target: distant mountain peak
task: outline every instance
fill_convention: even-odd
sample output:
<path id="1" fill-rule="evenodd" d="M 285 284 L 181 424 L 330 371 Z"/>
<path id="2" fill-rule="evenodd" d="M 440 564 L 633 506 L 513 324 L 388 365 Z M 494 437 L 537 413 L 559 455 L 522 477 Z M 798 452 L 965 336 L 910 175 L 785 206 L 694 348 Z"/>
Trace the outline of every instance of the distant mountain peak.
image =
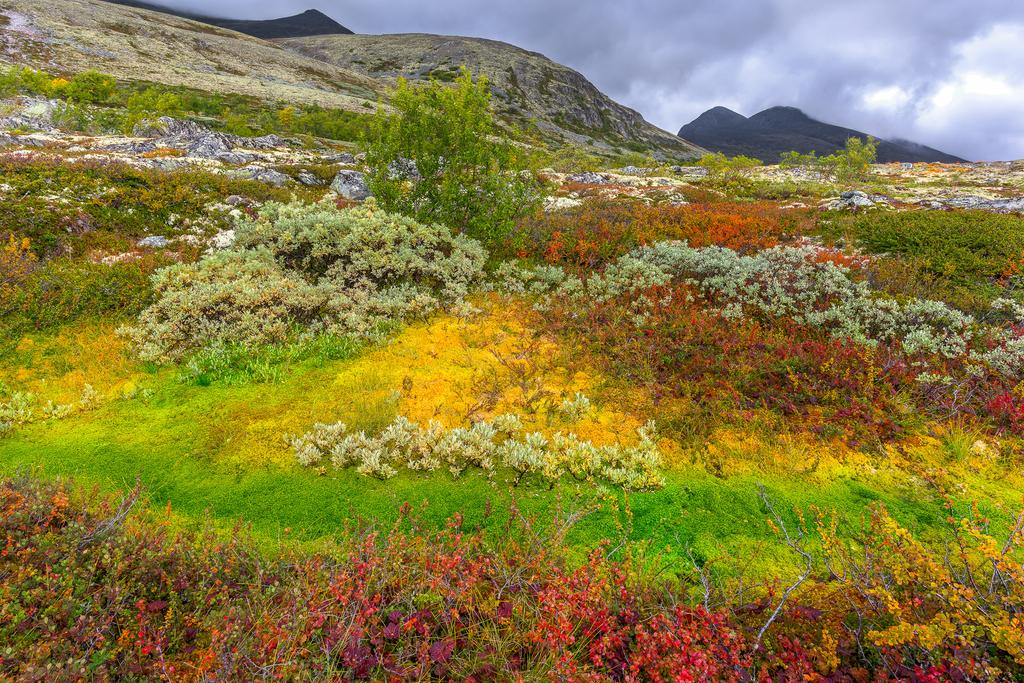
<path id="1" fill-rule="evenodd" d="M 317 9 L 309 9 L 297 15 L 266 20 L 245 20 L 203 15 L 172 9 L 162 4 L 138 0 L 106 0 L 113 3 L 173 15 L 264 39 L 293 38 L 326 35 L 352 34 L 352 31 Z"/>
<path id="2" fill-rule="evenodd" d="M 702 113 L 693 123 L 709 127 L 716 127 L 734 125 L 747 120 L 745 116 L 723 106 L 716 106 Z"/>
<path id="3" fill-rule="evenodd" d="M 796 107 L 788 106 L 774 106 L 759 112 L 749 118 L 754 119 L 788 121 L 803 121 L 812 119 L 804 111 Z"/>
<path id="4" fill-rule="evenodd" d="M 823 157 L 843 148 L 849 137 L 869 138 L 874 136 L 859 131 L 818 121 L 798 108 L 790 106 L 773 106 L 747 118 L 724 107 L 713 107 L 679 131 L 679 136 L 707 149 L 733 156 L 742 155 L 757 158 L 768 163 L 776 163 L 781 155 L 789 151 L 804 153 L 814 152 Z M 879 140 L 877 159 L 881 162 L 907 161 L 912 162 L 962 162 L 959 158 L 917 143 L 900 140 Z"/>

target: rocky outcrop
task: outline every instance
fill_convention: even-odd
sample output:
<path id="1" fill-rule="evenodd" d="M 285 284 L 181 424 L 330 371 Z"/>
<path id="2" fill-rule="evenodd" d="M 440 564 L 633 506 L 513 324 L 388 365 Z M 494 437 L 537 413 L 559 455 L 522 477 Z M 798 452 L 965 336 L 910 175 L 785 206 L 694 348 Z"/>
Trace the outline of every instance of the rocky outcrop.
<path id="1" fill-rule="evenodd" d="M 256 155 L 236 151 L 237 149 L 254 150 L 269 150 L 286 146 L 286 141 L 278 136 L 272 135 L 257 137 L 243 137 L 213 131 L 194 121 L 163 117 L 158 119 L 144 122 L 135 127 L 133 134 L 138 137 L 152 138 L 152 140 L 138 143 L 128 143 L 130 149 L 118 150 L 143 153 L 160 148 L 183 150 L 191 158 L 215 160 L 230 164 L 247 164 L 257 159 Z"/>
<path id="2" fill-rule="evenodd" d="M 50 131 L 54 129 L 53 118 L 61 104 L 58 100 L 32 97 L 25 97 L 5 102 L 5 107 L 8 102 L 13 109 L 13 113 L 0 117 L 0 130 L 12 130 L 21 129 L 43 131 Z"/>

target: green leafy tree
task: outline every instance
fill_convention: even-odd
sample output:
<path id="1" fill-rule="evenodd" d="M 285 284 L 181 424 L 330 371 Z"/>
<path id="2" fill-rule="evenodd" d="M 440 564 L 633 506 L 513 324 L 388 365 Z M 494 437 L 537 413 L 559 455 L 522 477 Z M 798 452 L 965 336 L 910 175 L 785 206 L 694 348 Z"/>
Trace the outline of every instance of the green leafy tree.
<path id="1" fill-rule="evenodd" d="M 411 216 L 424 223 L 439 223 L 489 243 L 496 243 L 509 234 L 517 218 L 532 210 L 539 198 L 535 177 L 524 171 L 526 159 L 509 139 L 498 130 L 492 110 L 487 78 L 474 79 L 468 69 L 464 69 L 451 86 L 435 80 L 423 85 L 412 85 L 401 79 L 391 101 L 395 114 L 379 109 L 371 127 L 367 158 L 370 169 L 368 184 L 382 208 Z"/>

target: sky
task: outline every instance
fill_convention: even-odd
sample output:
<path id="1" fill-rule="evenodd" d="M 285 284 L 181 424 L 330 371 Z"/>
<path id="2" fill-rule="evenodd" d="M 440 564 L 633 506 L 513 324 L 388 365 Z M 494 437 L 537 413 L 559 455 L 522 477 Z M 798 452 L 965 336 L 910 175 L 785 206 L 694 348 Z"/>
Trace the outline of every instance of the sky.
<path id="1" fill-rule="evenodd" d="M 905 138 L 974 160 L 1024 159 L 1024 0 L 558 0 L 264 0 L 257 5 L 249 0 L 163 0 L 163 4 L 202 13 L 241 18 L 271 18 L 316 7 L 357 33 L 421 32 L 493 38 L 537 51 L 584 74 L 609 96 L 641 112 L 650 122 L 673 132 L 709 108 L 720 104 L 748 116 L 776 104 L 799 107 L 815 118 L 888 138 Z"/>

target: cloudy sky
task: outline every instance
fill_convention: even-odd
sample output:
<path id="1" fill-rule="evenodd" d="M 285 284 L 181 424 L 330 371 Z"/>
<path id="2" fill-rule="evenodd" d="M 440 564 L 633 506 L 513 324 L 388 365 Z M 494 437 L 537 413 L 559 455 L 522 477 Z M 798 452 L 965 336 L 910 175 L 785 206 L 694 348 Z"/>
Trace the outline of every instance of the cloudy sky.
<path id="1" fill-rule="evenodd" d="M 540 52 L 583 73 L 608 95 L 640 111 L 648 120 L 673 132 L 708 108 L 720 104 L 749 115 L 773 105 L 796 105 L 815 117 L 886 137 L 904 137 L 971 159 L 1024 158 L 1024 0 L 542 0 L 265 0 L 257 5 L 248 0 L 163 0 L 164 4 L 199 12 L 244 18 L 268 18 L 316 7 L 358 33 L 430 32 L 495 38 Z"/>

